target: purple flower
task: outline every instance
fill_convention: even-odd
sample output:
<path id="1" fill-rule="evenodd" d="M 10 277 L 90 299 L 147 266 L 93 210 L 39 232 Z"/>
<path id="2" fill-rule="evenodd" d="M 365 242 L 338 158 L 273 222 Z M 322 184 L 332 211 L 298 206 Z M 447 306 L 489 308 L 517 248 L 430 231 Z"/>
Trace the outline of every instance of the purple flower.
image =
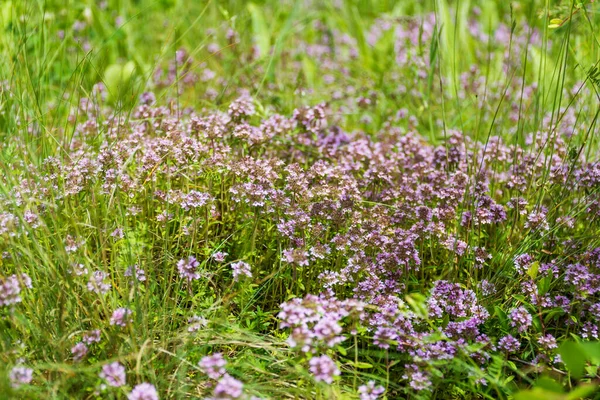
<path id="1" fill-rule="evenodd" d="M 305 250 L 301 249 L 285 249 L 283 253 L 285 261 L 291 264 L 295 264 L 299 266 L 309 266 L 308 254 Z"/>
<path id="2" fill-rule="evenodd" d="M 409 384 L 411 388 L 418 391 L 431 389 L 431 379 L 430 374 L 425 371 L 421 370 L 417 365 L 411 364 L 406 366 L 406 371 L 402 378 L 409 380 L 410 382 Z"/>
<path id="3" fill-rule="evenodd" d="M 480 281 L 478 285 L 479 288 L 484 296 L 488 296 L 492 295 L 496 293 L 496 289 L 495 285 L 487 280 L 483 279 L 485 280 Z"/>
<path id="4" fill-rule="evenodd" d="M 21 385 L 28 384 L 32 381 L 33 377 L 33 370 L 22 366 L 13 367 L 9 375 L 10 380 L 12 388 L 19 388 Z"/>
<path id="5" fill-rule="evenodd" d="M 140 104 L 145 105 L 149 105 L 153 104 L 156 100 L 156 97 L 154 93 L 152 92 L 145 92 L 141 94 L 139 98 Z"/>
<path id="6" fill-rule="evenodd" d="M 522 254 L 515 257 L 514 262 L 515 268 L 519 274 L 524 274 L 528 271 L 529 267 L 533 264 L 534 260 L 529 254 Z"/>
<path id="7" fill-rule="evenodd" d="M 160 400 L 156 389 L 152 384 L 148 383 L 142 383 L 135 386 L 131 392 L 127 396 L 128 400 Z"/>
<path id="8" fill-rule="evenodd" d="M 75 275 L 78 276 L 86 275 L 88 273 L 88 269 L 82 264 L 78 263 L 80 264 L 73 264 L 72 268 L 69 271 L 70 273 Z"/>
<path id="9" fill-rule="evenodd" d="M 245 262 L 241 261 L 238 262 L 234 263 L 231 264 L 231 265 L 234 281 L 238 281 L 240 276 L 245 276 L 251 278 L 252 276 L 251 269 L 250 265 Z"/>
<path id="10" fill-rule="evenodd" d="M 130 309 L 126 308 L 117 308 L 113 313 L 110 319 L 110 324 L 112 325 L 124 327 L 125 326 L 129 323 L 131 322 L 131 318 L 132 312 Z"/>
<path id="11" fill-rule="evenodd" d="M 178 262 L 177 266 L 179 273 L 181 277 L 187 279 L 189 283 L 193 280 L 199 279 L 200 275 L 197 271 L 197 269 L 200 264 L 194 256 L 189 256 L 187 260 L 183 259 Z"/>
<path id="12" fill-rule="evenodd" d="M 32 281 L 30 277 L 25 273 L 21 273 L 20 275 L 21 279 L 21 283 L 25 288 L 32 289 L 33 287 Z"/>
<path id="13" fill-rule="evenodd" d="M 334 376 L 340 375 L 340 371 L 335 363 L 331 358 L 326 355 L 323 355 L 319 357 L 313 357 L 309 362 L 310 367 L 309 370 L 313 375 L 316 381 L 322 381 L 330 384 L 333 383 Z"/>
<path id="14" fill-rule="evenodd" d="M 82 341 L 88 345 L 94 343 L 100 342 L 101 338 L 101 331 L 99 330 L 91 330 L 93 331 L 86 332 L 83 336 L 83 337 Z"/>
<path id="15" fill-rule="evenodd" d="M 110 235 L 111 237 L 119 239 L 123 239 L 124 237 L 124 232 L 122 228 L 116 228 Z"/>
<path id="16" fill-rule="evenodd" d="M 124 366 L 118 362 L 112 362 L 114 363 L 104 365 L 100 374 L 99 373 L 100 378 L 104 379 L 109 386 L 115 387 L 119 387 L 125 385 L 126 381 L 126 371 Z"/>
<path id="17" fill-rule="evenodd" d="M 540 337 L 538 341 L 541 347 L 545 349 L 545 350 L 549 350 L 556 349 L 557 347 L 557 343 L 555 337 L 549 334 L 546 335 L 541 337 Z"/>
<path id="18" fill-rule="evenodd" d="M 580 333 L 580 334 L 583 338 L 590 339 L 598 339 L 598 326 L 589 321 L 586 321 L 581 328 Z"/>
<path id="19" fill-rule="evenodd" d="M 67 235 L 66 239 L 65 240 L 65 249 L 67 253 L 72 253 L 78 250 L 78 248 L 84 244 L 86 242 L 82 241 L 78 243 L 77 240 L 70 235 Z"/>
<path id="20" fill-rule="evenodd" d="M 375 386 L 375 381 L 370 381 L 365 385 L 361 385 L 358 389 L 360 396 L 360 400 L 377 400 L 381 394 L 385 393 L 385 388 L 381 386 Z"/>
<path id="21" fill-rule="evenodd" d="M 520 342 L 517 339 L 510 335 L 509 335 L 502 337 L 498 342 L 498 348 L 508 353 L 513 353 L 519 350 L 520 346 Z"/>
<path id="22" fill-rule="evenodd" d="M 509 314 L 511 321 L 511 326 L 517 327 L 519 332 L 524 332 L 531 326 L 532 322 L 532 317 L 528 312 L 525 307 L 522 306 L 517 308 L 512 309 Z"/>
<path id="23" fill-rule="evenodd" d="M 252 97 L 248 93 L 244 93 L 229 105 L 228 114 L 234 119 L 240 119 L 244 118 L 249 117 L 255 114 L 255 108 Z"/>
<path id="24" fill-rule="evenodd" d="M 139 282 L 143 282 L 146 281 L 145 271 L 138 266 L 139 265 L 136 265 L 128 267 L 124 274 L 124 276 L 129 277 L 133 277 L 135 273 L 136 278 Z"/>
<path id="25" fill-rule="evenodd" d="M 77 362 L 81 361 L 86 355 L 88 351 L 88 347 L 84 343 L 80 342 L 71 348 L 71 352 L 73 356 L 73 361 Z"/>
<path id="26" fill-rule="evenodd" d="M 223 357 L 221 353 L 215 353 L 211 355 L 203 357 L 198 364 L 201 370 L 206 374 L 212 379 L 218 379 L 226 373 L 225 368 L 227 362 Z"/>
<path id="27" fill-rule="evenodd" d="M 381 348 L 385 349 L 389 349 L 391 344 L 398 339 L 398 335 L 395 329 L 390 328 L 381 326 L 377 328 L 373 337 L 373 344 Z"/>
<path id="28" fill-rule="evenodd" d="M 20 298 L 21 288 L 20 283 L 16 275 L 11 275 L 11 276 L 4 278 L 0 276 L 0 306 L 9 306 L 14 305 L 21 302 L 21 296 Z"/>
<path id="29" fill-rule="evenodd" d="M 331 315 L 326 315 L 314 325 L 313 329 L 314 335 L 317 339 L 322 340 L 327 346 L 332 347 L 342 342 L 345 338 L 341 336 L 342 328 L 337 322 Z"/>
<path id="30" fill-rule="evenodd" d="M 197 316 L 193 316 L 188 319 L 189 326 L 188 327 L 188 332 L 197 332 L 202 327 L 207 326 L 208 322 L 205 317 Z"/>
<path id="31" fill-rule="evenodd" d="M 227 374 L 225 374 L 218 382 L 214 390 L 214 399 L 237 399 L 241 397 L 243 393 L 243 383 Z"/>
<path id="32" fill-rule="evenodd" d="M 228 254 L 228 253 L 220 251 L 218 251 L 214 253 L 213 252 L 212 256 L 215 261 L 220 262 L 224 262 Z"/>
<path id="33" fill-rule="evenodd" d="M 102 271 L 97 270 L 90 277 L 87 286 L 88 290 L 100 294 L 105 294 L 109 291 L 111 287 L 110 283 L 106 282 L 107 277 L 108 279 L 108 274 Z"/>
<path id="34" fill-rule="evenodd" d="M 209 194 L 193 190 L 182 196 L 179 200 L 179 204 L 183 209 L 187 211 L 192 208 L 198 208 L 203 206 L 207 204 L 211 200 L 211 196 Z"/>

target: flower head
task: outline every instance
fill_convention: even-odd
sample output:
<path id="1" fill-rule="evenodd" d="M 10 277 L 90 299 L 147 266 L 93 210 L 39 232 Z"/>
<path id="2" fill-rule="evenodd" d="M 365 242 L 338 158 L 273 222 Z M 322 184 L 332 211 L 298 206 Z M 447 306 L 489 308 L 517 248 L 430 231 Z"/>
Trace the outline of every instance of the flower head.
<path id="1" fill-rule="evenodd" d="M 127 396 L 128 400 L 160 400 L 156 389 L 152 384 L 148 383 L 142 383 L 135 386 L 131 392 Z"/>
<path id="2" fill-rule="evenodd" d="M 510 335 L 509 335 L 502 337 L 498 342 L 498 348 L 508 353 L 512 353 L 518 351 L 520 347 L 520 343 L 517 339 Z"/>
<path id="3" fill-rule="evenodd" d="M 211 355 L 203 357 L 198 364 L 201 370 L 206 374 L 212 379 L 218 379 L 226 373 L 225 368 L 227 362 L 223 357 L 221 353 L 215 353 Z"/>
<path id="4" fill-rule="evenodd" d="M 124 327 L 125 326 L 129 323 L 131 318 L 132 312 L 130 309 L 126 308 L 117 308 L 113 313 L 110 319 L 110 324 L 112 325 Z"/>
<path id="5" fill-rule="evenodd" d="M 88 345 L 94 343 L 100 342 L 101 338 L 101 331 L 99 330 L 93 330 L 83 334 L 83 338 L 82 341 Z"/>
<path id="6" fill-rule="evenodd" d="M 81 361 L 86 355 L 88 351 L 88 348 L 84 343 L 80 342 L 71 348 L 71 352 L 73 356 L 73 360 L 76 362 Z"/>
<path id="7" fill-rule="evenodd" d="M 106 282 L 107 277 L 108 279 L 108 274 L 105 272 L 97 270 L 91 275 L 87 284 L 88 290 L 99 294 L 105 294 L 109 291 L 111 287 L 110 283 Z"/>
<path id="8" fill-rule="evenodd" d="M 238 281 L 240 276 L 245 276 L 251 278 L 252 274 L 250 265 L 245 262 L 241 261 L 238 261 L 240 262 L 232 263 L 231 265 L 233 273 L 233 277 L 235 281 Z"/>
<path id="9" fill-rule="evenodd" d="M 528 312 L 525 307 L 521 306 L 522 307 L 515 308 L 511 310 L 509 315 L 511 320 L 511 326 L 516 327 L 519 332 L 523 332 L 527 330 L 531 326 L 532 322 L 532 317 Z"/>
<path id="10" fill-rule="evenodd" d="M 238 380 L 234 378 L 227 374 L 225 374 L 218 382 L 214 390 L 214 399 L 237 399 L 241 397 L 243 393 L 243 384 Z"/>
<path id="11" fill-rule="evenodd" d="M 189 281 L 200 279 L 200 275 L 197 271 L 197 269 L 200 264 L 195 257 L 191 256 L 187 260 L 183 259 L 178 262 L 177 267 L 179 273 L 181 277 L 186 279 Z"/>
<path id="12" fill-rule="evenodd" d="M 381 386 L 375 386 L 375 381 L 370 381 L 365 385 L 361 385 L 358 389 L 360 396 L 360 400 L 377 400 L 381 394 L 385 393 L 385 388 Z"/>
<path id="13" fill-rule="evenodd" d="M 114 362 L 109 364 L 104 365 L 100 374 L 98 375 L 103 379 L 104 379 L 109 386 L 115 387 L 119 387 L 125 385 L 126 381 L 126 372 L 124 366 L 118 362 Z"/>
<path id="14" fill-rule="evenodd" d="M 322 381 L 331 384 L 333 381 L 334 376 L 340 375 L 340 371 L 335 363 L 331 358 L 326 355 L 321 356 L 312 358 L 309 362 L 310 367 L 310 371 L 314 376 L 316 381 Z"/>
<path id="15" fill-rule="evenodd" d="M 33 370 L 22 366 L 15 366 L 11 371 L 9 375 L 10 382 L 13 388 L 17 388 L 24 384 L 28 384 L 32 381 L 33 377 Z"/>

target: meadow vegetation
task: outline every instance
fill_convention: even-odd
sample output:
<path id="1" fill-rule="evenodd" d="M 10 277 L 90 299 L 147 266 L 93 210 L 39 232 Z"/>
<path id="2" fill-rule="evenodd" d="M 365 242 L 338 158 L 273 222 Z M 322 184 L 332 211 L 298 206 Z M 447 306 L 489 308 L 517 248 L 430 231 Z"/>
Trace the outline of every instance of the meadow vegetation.
<path id="1" fill-rule="evenodd" d="M 299 1 L 91 0 L 6 0 L 0 3 L 0 330 L 0 398 L 15 399 L 494 399 L 596 399 L 600 361 L 600 162 L 599 158 L 600 70 L 599 4 L 591 0 L 498 2 L 466 0 L 400 1 L 376 0 Z"/>

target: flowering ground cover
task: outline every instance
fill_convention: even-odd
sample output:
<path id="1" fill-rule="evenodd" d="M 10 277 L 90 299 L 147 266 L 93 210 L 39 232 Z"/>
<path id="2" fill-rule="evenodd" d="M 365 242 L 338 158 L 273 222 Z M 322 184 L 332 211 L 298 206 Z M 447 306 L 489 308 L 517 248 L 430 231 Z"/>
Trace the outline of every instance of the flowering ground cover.
<path id="1" fill-rule="evenodd" d="M 115 0 L 74 2 L 13 0 L 0 3 L 0 108 L 0 398 L 17 399 L 519 399 L 596 399 L 600 361 L 600 173 L 598 4 L 592 1 L 526 1 L 509 3 L 456 1 L 256 1 Z"/>

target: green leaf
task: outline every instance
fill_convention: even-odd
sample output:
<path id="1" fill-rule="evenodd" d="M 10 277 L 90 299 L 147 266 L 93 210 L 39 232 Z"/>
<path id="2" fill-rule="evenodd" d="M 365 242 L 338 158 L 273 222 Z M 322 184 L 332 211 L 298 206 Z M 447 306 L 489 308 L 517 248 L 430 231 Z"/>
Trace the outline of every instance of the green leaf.
<path id="1" fill-rule="evenodd" d="M 0 21 L 1 25 L 5 30 L 12 21 L 13 10 L 13 6 L 12 1 L 5 1 L 0 10 Z"/>
<path id="2" fill-rule="evenodd" d="M 550 277 L 544 277 L 539 281 L 537 285 L 539 294 L 540 296 L 544 296 L 549 290 L 552 282 L 552 278 Z"/>
<path id="3" fill-rule="evenodd" d="M 534 280 L 536 279 L 539 269 L 540 264 L 539 261 L 535 261 L 537 262 L 532 263 L 530 267 L 528 268 L 527 275 L 528 275 Z"/>
<path id="4" fill-rule="evenodd" d="M 588 356 L 588 359 L 595 362 L 595 363 L 599 363 L 600 361 L 600 342 L 582 342 L 580 344 Z"/>
<path id="5" fill-rule="evenodd" d="M 535 388 L 533 389 L 520 391 L 514 395 L 514 400 L 559 400 L 563 398 L 562 394 L 553 393 L 555 392 L 545 390 L 541 388 Z"/>
<path id="6" fill-rule="evenodd" d="M 133 74 L 135 70 L 135 65 L 131 60 L 124 65 L 116 64 L 109 65 L 105 71 L 104 76 L 104 82 L 113 100 L 117 99 L 126 92 L 130 85 Z"/>
<path id="7" fill-rule="evenodd" d="M 561 316 L 565 314 L 564 310 L 562 308 L 556 307 L 547 312 L 546 316 L 544 318 L 544 322 L 547 323 L 552 320 L 559 316 Z"/>
<path id="8" fill-rule="evenodd" d="M 262 11 L 260 7 L 253 3 L 249 3 L 247 7 L 251 15 L 253 33 L 254 39 L 260 51 L 260 56 L 263 57 L 267 56 L 269 53 L 271 45 L 271 40 L 269 30 L 267 25 Z"/>
<path id="9" fill-rule="evenodd" d="M 340 346 L 337 346 L 336 349 L 341 355 L 346 356 L 347 356 L 347 351 L 344 347 Z"/>
<path id="10" fill-rule="evenodd" d="M 422 295 L 418 293 L 413 293 L 405 296 L 405 300 L 407 303 L 415 313 L 417 315 L 423 318 L 427 318 L 428 314 L 428 310 L 426 304 L 426 298 Z"/>
<path id="11" fill-rule="evenodd" d="M 582 346 L 578 343 L 571 341 L 567 341 L 562 343 L 559 347 L 558 351 L 563 361 L 572 375 L 574 377 L 578 379 L 584 376 L 584 370 L 586 362 L 586 354 Z"/>
<path id="12" fill-rule="evenodd" d="M 528 303 L 527 298 L 526 300 L 525 296 L 518 294 L 516 294 L 512 297 L 514 298 L 520 301 L 520 302 L 527 303 Z"/>
<path id="13" fill-rule="evenodd" d="M 573 390 L 567 395 L 565 400 L 576 400 L 584 398 L 587 398 L 593 393 L 597 390 L 597 385 L 591 384 L 582 384 L 584 385 L 580 385 Z"/>
<path id="14" fill-rule="evenodd" d="M 534 386 L 537 388 L 540 388 L 547 391 L 557 393 L 563 393 L 564 391 L 562 385 L 549 377 L 543 376 L 536 381 Z"/>
<path id="15" fill-rule="evenodd" d="M 500 321 L 503 328 L 508 328 L 508 320 L 507 315 L 502 308 L 498 306 L 494 306 L 494 312 Z"/>
<path id="16" fill-rule="evenodd" d="M 315 64 L 313 60 L 312 60 L 308 57 L 303 57 L 302 62 L 302 69 L 307 82 L 310 87 L 313 87 L 315 82 L 316 71 L 317 69 Z"/>
<path id="17" fill-rule="evenodd" d="M 373 365 L 369 363 L 363 362 L 353 362 L 352 365 L 357 368 L 362 369 L 368 369 L 373 368 Z"/>

